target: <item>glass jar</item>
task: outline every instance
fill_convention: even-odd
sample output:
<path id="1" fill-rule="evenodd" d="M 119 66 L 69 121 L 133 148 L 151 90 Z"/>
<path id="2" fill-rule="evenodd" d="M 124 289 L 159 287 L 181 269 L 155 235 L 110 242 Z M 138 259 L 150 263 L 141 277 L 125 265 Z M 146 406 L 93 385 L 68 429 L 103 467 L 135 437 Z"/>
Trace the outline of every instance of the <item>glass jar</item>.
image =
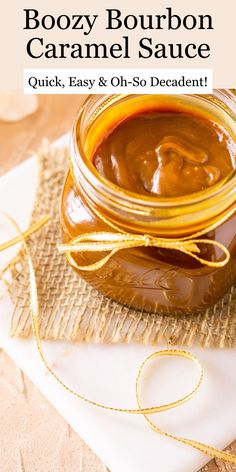
<path id="1" fill-rule="evenodd" d="M 71 142 L 71 164 L 64 187 L 61 204 L 61 220 L 63 240 L 67 243 L 80 234 L 99 232 L 114 232 L 113 224 L 124 232 L 150 235 L 163 238 L 184 238 L 213 225 L 236 205 L 236 177 L 234 173 L 216 185 L 201 192 L 182 197 L 172 198 L 163 198 L 136 194 L 125 190 L 106 180 L 99 174 L 91 161 L 95 148 L 101 141 L 107 130 L 133 114 L 146 111 L 154 108 L 165 109 L 174 99 L 182 111 L 192 106 L 198 115 L 204 109 L 204 114 L 217 122 L 236 140 L 236 98 L 230 90 L 214 90 L 213 95 L 180 95 L 176 96 L 150 95 L 92 95 L 88 97 L 74 124 Z M 103 267 L 96 270 L 78 270 L 79 275 L 103 294 L 130 307 L 155 313 L 187 313 L 198 312 L 208 307 L 221 298 L 236 280 L 236 213 L 232 213 L 229 218 L 214 229 L 206 231 L 202 238 L 218 241 L 230 251 L 230 261 L 221 268 L 211 267 L 200 263 L 190 256 L 179 251 L 154 247 L 142 247 L 123 249 L 112 256 Z M 108 253 L 94 252 L 72 253 L 72 259 L 79 265 L 89 265 L 99 260 Z M 222 252 L 219 247 L 201 243 L 199 246 L 201 258 L 218 261 L 222 259 Z"/>

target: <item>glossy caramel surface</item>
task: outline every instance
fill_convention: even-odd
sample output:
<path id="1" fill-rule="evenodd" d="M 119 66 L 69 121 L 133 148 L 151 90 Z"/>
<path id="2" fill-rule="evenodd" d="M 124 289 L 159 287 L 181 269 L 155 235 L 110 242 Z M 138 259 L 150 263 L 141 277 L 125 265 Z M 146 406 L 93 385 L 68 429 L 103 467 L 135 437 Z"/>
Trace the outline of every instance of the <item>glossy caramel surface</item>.
<path id="1" fill-rule="evenodd" d="M 205 119 L 190 113 L 149 111 L 129 118 L 124 121 L 111 130 L 104 138 L 93 157 L 93 162 L 98 172 L 108 180 L 125 189 L 140 194 L 151 194 L 152 196 L 171 197 L 186 195 L 203 190 L 215 184 L 228 175 L 235 165 L 236 147 L 235 143 L 229 134 L 218 124 L 212 120 Z"/>

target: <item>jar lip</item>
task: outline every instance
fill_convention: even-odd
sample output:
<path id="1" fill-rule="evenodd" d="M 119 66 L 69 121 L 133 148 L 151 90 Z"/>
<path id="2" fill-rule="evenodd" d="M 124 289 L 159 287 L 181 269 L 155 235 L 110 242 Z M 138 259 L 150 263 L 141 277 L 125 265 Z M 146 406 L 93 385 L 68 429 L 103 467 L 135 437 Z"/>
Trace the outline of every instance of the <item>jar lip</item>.
<path id="1" fill-rule="evenodd" d="M 79 126 L 83 118 L 83 114 L 86 107 L 92 96 L 88 96 L 85 101 L 74 123 L 71 139 L 71 158 L 73 170 L 79 167 L 82 174 L 93 188 L 112 199 L 118 201 L 120 205 L 132 205 L 132 207 L 147 206 L 153 208 L 169 208 L 184 207 L 195 204 L 199 204 L 204 201 L 218 196 L 222 193 L 230 192 L 236 189 L 236 168 L 222 180 L 211 187 L 197 192 L 182 196 L 172 197 L 163 197 L 140 194 L 122 188 L 100 175 L 96 168 L 86 156 L 81 141 L 78 137 Z M 216 96 L 225 97 L 227 101 L 233 99 L 236 113 L 236 100 L 235 95 L 229 90 L 225 89 L 223 90 L 217 89 L 214 91 Z M 114 102 L 121 97 L 131 96 L 129 95 L 114 95 Z M 76 179 L 76 171 L 75 176 Z"/>

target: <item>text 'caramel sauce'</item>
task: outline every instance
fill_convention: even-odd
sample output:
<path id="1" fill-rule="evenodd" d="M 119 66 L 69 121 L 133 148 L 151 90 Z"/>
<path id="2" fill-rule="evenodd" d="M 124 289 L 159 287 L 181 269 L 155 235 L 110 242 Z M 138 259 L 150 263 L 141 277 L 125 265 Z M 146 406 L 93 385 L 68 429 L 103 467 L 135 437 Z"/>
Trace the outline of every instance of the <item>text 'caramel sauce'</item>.
<path id="1" fill-rule="evenodd" d="M 191 194 L 208 188 L 227 176 L 236 167 L 236 144 L 227 131 L 212 119 L 193 115 L 194 111 L 187 112 L 166 110 L 158 111 L 150 111 L 131 116 L 109 130 L 97 148 L 92 158 L 94 164 L 99 174 L 111 182 L 129 191 L 141 194 L 160 197 L 176 197 Z"/>

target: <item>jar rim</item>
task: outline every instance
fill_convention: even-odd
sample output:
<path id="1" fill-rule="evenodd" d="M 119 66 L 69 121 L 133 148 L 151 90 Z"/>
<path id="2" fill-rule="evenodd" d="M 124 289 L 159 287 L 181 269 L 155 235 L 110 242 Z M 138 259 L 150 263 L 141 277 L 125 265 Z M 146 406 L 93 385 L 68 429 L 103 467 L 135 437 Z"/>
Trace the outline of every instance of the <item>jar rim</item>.
<path id="1" fill-rule="evenodd" d="M 216 211 L 221 212 L 224 204 L 224 208 L 230 207 L 231 204 L 235 202 L 236 176 L 236 168 L 224 179 L 212 186 L 204 190 L 182 196 L 174 197 L 163 197 L 139 194 L 122 188 L 100 175 L 90 159 L 86 156 L 81 138 L 81 127 L 83 124 L 84 114 L 93 96 L 88 96 L 74 123 L 71 142 L 71 161 L 72 171 L 78 185 L 83 185 L 83 179 L 89 184 L 91 198 L 95 198 L 97 204 L 101 203 L 101 200 L 108 199 L 115 212 L 115 208 L 124 209 L 129 213 L 157 218 L 163 218 L 163 211 L 173 212 L 172 216 L 177 216 L 178 213 L 185 214 L 186 211 L 189 216 L 193 212 L 215 207 Z M 236 98 L 232 92 L 226 89 L 222 90 L 216 89 L 213 95 L 228 105 L 232 102 L 233 108 L 233 113 L 236 117 Z M 132 95 L 124 95 L 104 96 L 114 105 L 120 98 L 123 99 Z M 205 98 L 205 95 L 197 95 L 198 98 L 201 97 Z M 219 201 L 223 204 L 218 205 Z"/>

